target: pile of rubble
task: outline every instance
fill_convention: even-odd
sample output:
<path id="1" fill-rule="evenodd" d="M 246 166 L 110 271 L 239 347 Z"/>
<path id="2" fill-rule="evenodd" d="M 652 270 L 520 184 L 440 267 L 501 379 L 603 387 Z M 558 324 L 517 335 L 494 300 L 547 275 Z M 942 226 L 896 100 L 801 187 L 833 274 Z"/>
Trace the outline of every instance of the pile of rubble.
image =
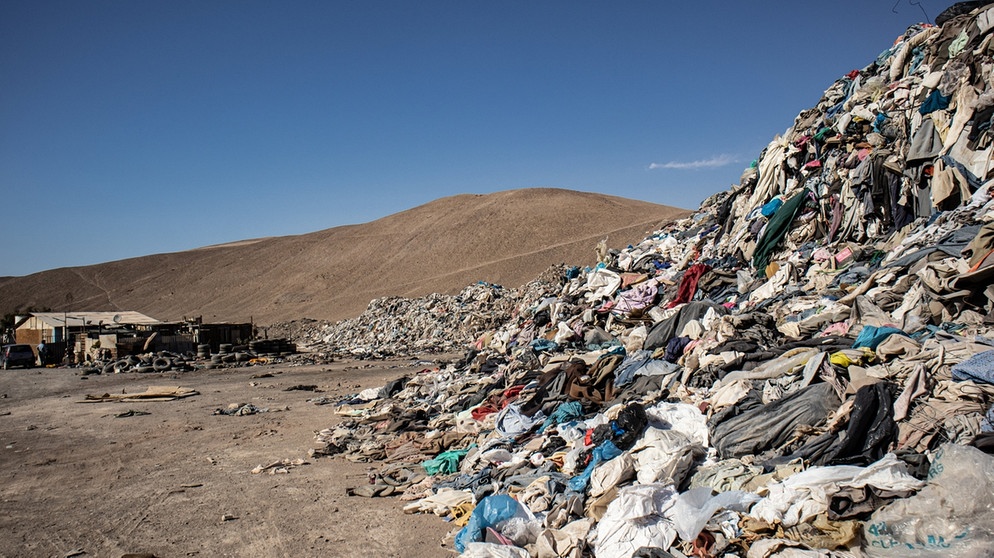
<path id="1" fill-rule="evenodd" d="M 994 219 L 991 122 L 994 115 L 994 5 L 977 2 L 954 5 L 930 25 L 913 26 L 869 66 L 843 76 L 746 170 L 739 185 L 704 202 L 696 214 L 656 232 L 637 245 L 604 256 L 592 270 L 558 269 L 556 279 L 533 284 L 529 293 L 505 298 L 496 286 L 475 285 L 458 297 L 375 301 L 363 317 L 325 330 L 322 343 L 347 352 L 364 346 L 372 354 L 461 346 L 472 335 L 471 347 L 461 361 L 408 376 L 335 402 L 342 423 L 319 433 L 314 456 L 333 455 L 379 464 L 368 485 L 351 493 L 364 496 L 400 495 L 408 511 L 437 513 L 460 527 L 451 544 L 466 556 L 546 557 L 789 556 L 989 556 L 994 554 Z"/>

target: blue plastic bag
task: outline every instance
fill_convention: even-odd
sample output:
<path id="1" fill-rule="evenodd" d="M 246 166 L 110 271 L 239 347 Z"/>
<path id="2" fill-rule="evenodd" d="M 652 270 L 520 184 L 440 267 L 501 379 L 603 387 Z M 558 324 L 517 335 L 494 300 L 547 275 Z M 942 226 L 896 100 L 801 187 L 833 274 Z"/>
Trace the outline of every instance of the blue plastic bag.
<path id="1" fill-rule="evenodd" d="M 570 479 L 567 484 L 570 491 L 581 492 L 585 491 L 593 471 L 601 462 L 610 460 L 618 456 L 623 452 L 610 440 L 606 440 L 592 451 L 590 461 L 583 473 Z"/>
<path id="2" fill-rule="evenodd" d="M 500 522 L 525 513 L 518 502 L 506 494 L 498 494 L 484 497 L 474 509 L 466 526 L 461 529 L 455 538 L 454 545 L 458 552 L 463 553 L 468 543 L 482 541 L 484 531 Z"/>
<path id="3" fill-rule="evenodd" d="M 778 209 L 782 206 L 784 202 L 781 198 L 774 198 L 762 206 L 761 211 L 762 215 L 768 218 L 775 214 Z"/>

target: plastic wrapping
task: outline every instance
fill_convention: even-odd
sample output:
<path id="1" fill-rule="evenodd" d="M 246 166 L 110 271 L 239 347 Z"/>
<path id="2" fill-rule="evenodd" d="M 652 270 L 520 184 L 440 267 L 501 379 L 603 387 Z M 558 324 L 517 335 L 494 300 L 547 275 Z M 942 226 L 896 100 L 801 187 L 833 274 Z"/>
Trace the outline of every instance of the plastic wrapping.
<path id="1" fill-rule="evenodd" d="M 606 440 L 592 451 L 591 459 L 584 472 L 568 481 L 568 488 L 572 491 L 577 492 L 581 492 L 585 491 L 593 472 L 597 465 L 604 461 L 609 461 L 622 453 L 610 440 Z"/>
<path id="2" fill-rule="evenodd" d="M 480 542 L 469 542 L 461 555 L 465 558 L 528 558 L 529 554 L 525 549 L 513 546 L 504 545 Z"/>
<path id="3" fill-rule="evenodd" d="M 677 496 L 672 507 L 666 511 L 666 515 L 673 523 L 679 536 L 685 541 L 692 542 L 697 537 L 708 522 L 719 509 L 727 509 L 740 512 L 748 511 L 749 507 L 760 499 L 758 495 L 743 491 L 727 491 L 713 496 L 710 487 L 692 489 Z"/>
<path id="4" fill-rule="evenodd" d="M 516 516 L 527 517 L 526 513 L 520 504 L 508 495 L 499 494 L 489 496 L 481 500 L 474 509 L 467 525 L 461 529 L 455 538 L 454 545 L 460 553 L 464 552 L 469 543 L 481 541 L 485 529 Z"/>
<path id="5" fill-rule="evenodd" d="M 523 547 L 536 541 L 539 535 L 543 530 L 542 522 L 530 516 L 516 515 L 508 519 L 499 522 L 493 527 L 502 535 L 512 541 L 517 545 Z"/>
<path id="6" fill-rule="evenodd" d="M 896 501 L 876 511 L 864 525 L 865 551 L 871 557 L 917 558 L 946 556 L 969 557 L 985 557 L 994 555 L 994 457 L 968 446 L 946 444 L 940 448 L 929 472 L 928 484 L 915 496 Z"/>

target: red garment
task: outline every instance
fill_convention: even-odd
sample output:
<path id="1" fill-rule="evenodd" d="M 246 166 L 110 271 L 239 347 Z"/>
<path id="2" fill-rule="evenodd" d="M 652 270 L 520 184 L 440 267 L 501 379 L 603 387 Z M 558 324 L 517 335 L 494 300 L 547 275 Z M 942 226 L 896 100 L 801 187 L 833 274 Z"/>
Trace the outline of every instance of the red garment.
<path id="1" fill-rule="evenodd" d="M 711 269 L 707 264 L 695 264 L 686 270 L 678 288 L 677 295 L 665 308 L 673 308 L 677 306 L 691 301 L 696 291 L 697 285 L 701 277 L 705 273 Z"/>
<path id="2" fill-rule="evenodd" d="M 498 411 L 498 409 L 492 405 L 488 404 L 484 404 L 472 410 L 471 414 L 474 420 L 480 421 L 488 415 Z"/>
<path id="3" fill-rule="evenodd" d="M 506 399 L 516 398 L 524 388 L 524 384 L 513 386 L 507 389 L 503 393 L 503 397 Z"/>
<path id="4" fill-rule="evenodd" d="M 502 409 L 506 407 L 509 404 L 515 401 L 519 396 L 525 385 L 518 385 L 507 389 L 504 391 L 501 398 L 499 407 Z"/>

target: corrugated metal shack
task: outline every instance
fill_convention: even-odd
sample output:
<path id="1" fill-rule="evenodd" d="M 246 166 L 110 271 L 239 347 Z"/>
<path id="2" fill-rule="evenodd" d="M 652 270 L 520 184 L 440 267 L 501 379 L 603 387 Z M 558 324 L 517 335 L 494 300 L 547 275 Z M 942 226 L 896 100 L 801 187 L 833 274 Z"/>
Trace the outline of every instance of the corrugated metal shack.
<path id="1" fill-rule="evenodd" d="M 107 312 L 103 311 L 70 312 L 39 312 L 15 317 L 15 341 L 36 346 L 44 340 L 49 349 L 50 363 L 69 362 L 80 362 L 88 355 L 94 358 L 118 358 L 125 355 L 162 351 L 182 353 L 195 351 L 197 345 L 209 344 L 212 352 L 217 352 L 222 344 L 245 345 L 253 338 L 253 323 L 227 323 L 203 324 L 199 318 L 177 322 L 164 322 L 134 311 Z"/>

